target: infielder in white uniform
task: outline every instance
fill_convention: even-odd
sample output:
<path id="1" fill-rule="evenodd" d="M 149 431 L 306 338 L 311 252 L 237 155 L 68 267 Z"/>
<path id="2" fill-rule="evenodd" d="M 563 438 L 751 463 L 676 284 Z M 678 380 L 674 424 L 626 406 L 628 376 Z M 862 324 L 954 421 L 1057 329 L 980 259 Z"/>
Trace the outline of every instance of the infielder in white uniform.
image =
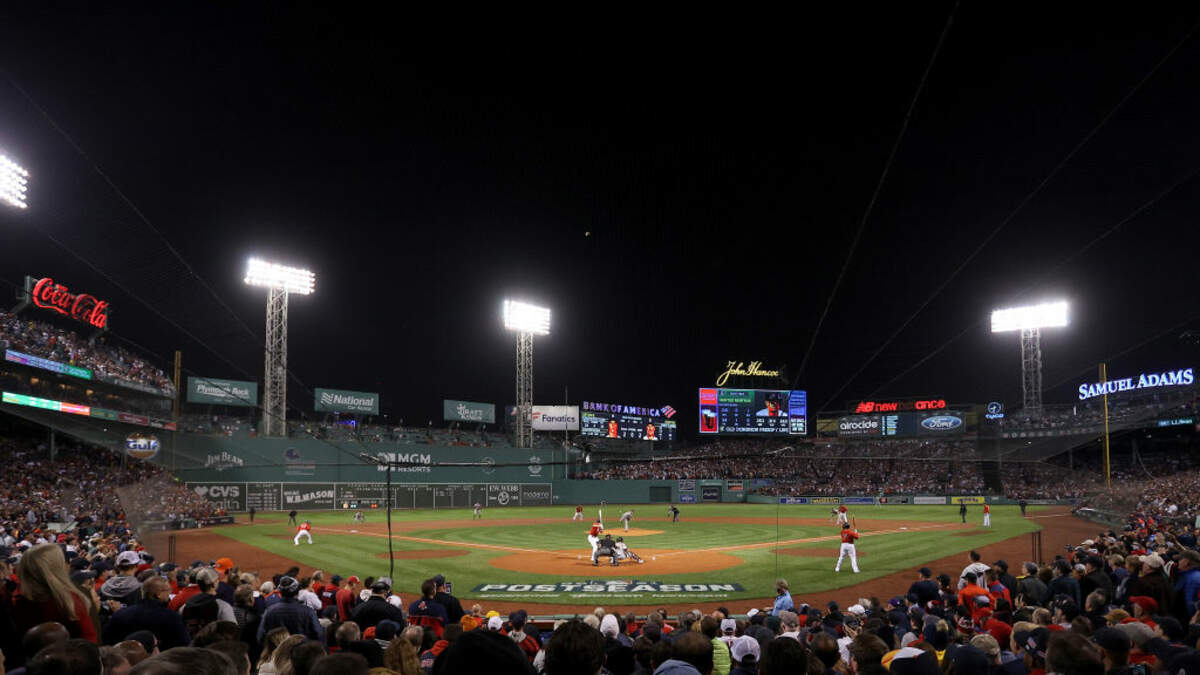
<path id="1" fill-rule="evenodd" d="M 847 508 L 843 505 L 838 508 L 836 520 L 834 525 L 849 524 L 849 519 L 848 512 Z"/>
<path id="2" fill-rule="evenodd" d="M 624 531 L 628 532 L 630 528 L 630 522 L 633 516 L 633 511 L 632 509 L 625 512 L 621 515 L 619 520 L 623 522 L 624 526 Z"/>
<path id="3" fill-rule="evenodd" d="M 294 540 L 294 544 L 298 547 L 301 537 L 306 538 L 309 544 L 314 544 L 311 535 L 311 525 L 309 521 L 305 519 L 298 527 Z"/>
<path id="4" fill-rule="evenodd" d="M 843 560 L 848 556 L 854 573 L 859 573 L 859 569 L 857 565 L 857 559 L 855 541 L 859 536 L 858 532 L 851 529 L 851 525 L 847 523 L 842 524 L 840 554 L 835 568 L 835 572 L 840 572 L 840 568 Z"/>
<path id="5" fill-rule="evenodd" d="M 624 542 L 623 537 L 617 537 L 615 545 L 615 549 L 620 560 L 629 559 L 635 560 L 639 563 L 644 563 L 644 560 L 634 552 L 630 550 Z"/>

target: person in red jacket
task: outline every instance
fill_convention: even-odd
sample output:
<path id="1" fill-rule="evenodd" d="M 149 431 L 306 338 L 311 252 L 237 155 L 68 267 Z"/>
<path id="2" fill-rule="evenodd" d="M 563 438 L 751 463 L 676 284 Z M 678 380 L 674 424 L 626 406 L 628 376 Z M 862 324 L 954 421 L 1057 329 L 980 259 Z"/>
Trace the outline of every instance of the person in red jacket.
<path id="1" fill-rule="evenodd" d="M 959 605 L 966 607 L 974 614 L 977 610 L 977 606 L 975 600 L 976 596 L 982 595 L 988 597 L 990 603 L 990 595 L 987 590 L 978 584 L 978 578 L 974 572 L 967 572 L 964 577 L 966 583 L 962 589 L 958 591 L 958 599 Z"/>
<path id="2" fill-rule="evenodd" d="M 47 543 L 32 547 L 21 557 L 18 567 L 20 590 L 12 609 L 12 615 L 18 635 L 22 635 L 29 629 L 46 622 L 57 622 L 66 627 L 72 638 L 81 638 L 93 643 L 99 643 L 99 635 L 90 615 L 87 601 L 80 590 L 70 581 L 67 564 L 61 548 L 56 544 Z"/>

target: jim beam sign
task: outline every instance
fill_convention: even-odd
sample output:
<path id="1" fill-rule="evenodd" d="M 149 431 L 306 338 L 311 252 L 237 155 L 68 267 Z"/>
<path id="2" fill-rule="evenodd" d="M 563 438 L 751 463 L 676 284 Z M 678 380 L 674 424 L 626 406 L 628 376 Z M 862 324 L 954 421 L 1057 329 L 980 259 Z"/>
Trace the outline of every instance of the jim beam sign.
<path id="1" fill-rule="evenodd" d="M 752 361 L 748 363 L 741 361 L 727 361 L 724 371 L 717 376 L 716 387 L 723 387 L 731 377 L 777 378 L 781 378 L 781 370 L 764 368 L 762 361 Z"/>

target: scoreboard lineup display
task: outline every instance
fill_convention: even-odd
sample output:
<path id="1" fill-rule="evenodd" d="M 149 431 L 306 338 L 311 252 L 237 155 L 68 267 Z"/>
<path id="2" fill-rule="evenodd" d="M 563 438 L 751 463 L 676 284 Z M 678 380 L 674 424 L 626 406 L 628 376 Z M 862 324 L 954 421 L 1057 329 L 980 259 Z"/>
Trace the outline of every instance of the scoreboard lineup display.
<path id="1" fill-rule="evenodd" d="M 699 433 L 704 434 L 742 434 L 807 435 L 807 401 L 806 390 L 771 390 L 700 388 L 699 393 Z"/>
<path id="2" fill-rule="evenodd" d="M 582 435 L 624 439 L 629 440 L 674 441 L 677 437 L 677 422 L 663 418 L 621 413 L 583 410 L 580 419 Z"/>

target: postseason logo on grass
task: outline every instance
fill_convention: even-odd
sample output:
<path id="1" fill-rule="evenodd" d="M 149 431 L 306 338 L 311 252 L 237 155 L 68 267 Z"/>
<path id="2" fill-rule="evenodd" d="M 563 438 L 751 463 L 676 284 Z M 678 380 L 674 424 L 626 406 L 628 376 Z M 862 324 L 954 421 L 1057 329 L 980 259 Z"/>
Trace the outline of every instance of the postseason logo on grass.
<path id="1" fill-rule="evenodd" d="M 543 593 L 547 594 L 568 592 L 573 593 L 675 593 L 684 594 L 693 593 L 740 592 L 744 590 L 740 584 L 708 583 L 673 584 L 653 581 L 598 580 L 581 582 L 560 582 L 548 584 L 481 584 L 474 587 L 473 592 Z"/>

